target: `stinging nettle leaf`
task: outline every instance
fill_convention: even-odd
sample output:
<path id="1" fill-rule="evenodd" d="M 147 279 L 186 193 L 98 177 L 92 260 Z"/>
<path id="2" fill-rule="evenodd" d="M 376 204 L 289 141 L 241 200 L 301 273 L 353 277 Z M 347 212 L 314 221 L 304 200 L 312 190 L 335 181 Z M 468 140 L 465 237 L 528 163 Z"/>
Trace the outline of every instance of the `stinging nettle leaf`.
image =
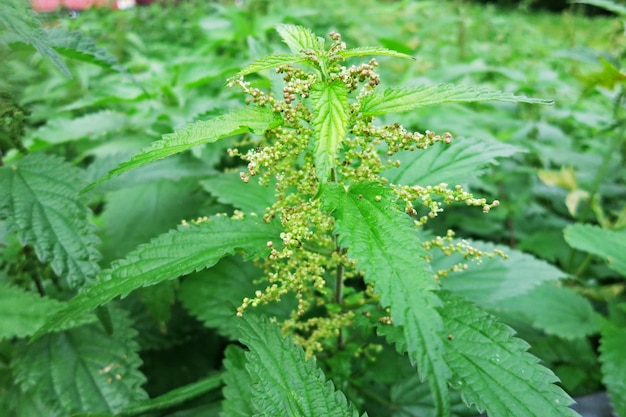
<path id="1" fill-rule="evenodd" d="M 391 168 L 383 172 L 383 176 L 393 184 L 429 186 L 442 183 L 457 184 L 465 182 L 470 178 L 480 176 L 485 172 L 486 166 L 498 164 L 496 158 L 510 156 L 518 152 L 526 152 L 522 148 L 492 140 L 480 140 L 469 138 L 457 138 L 450 144 L 439 142 L 425 150 L 407 151 L 401 151 L 393 157 L 401 162 L 401 166 Z"/>
<path id="2" fill-rule="evenodd" d="M 480 88 L 447 84 L 436 84 L 434 85 L 421 85 L 402 88 L 390 88 L 381 93 L 370 95 L 363 98 L 360 109 L 363 115 L 373 116 L 391 113 L 400 113 L 431 105 L 448 102 L 468 102 L 491 101 L 519 102 L 552 105 L 552 100 L 541 99 L 519 96 L 509 93 Z"/>
<path id="3" fill-rule="evenodd" d="M 299 54 L 304 50 L 313 50 L 319 52 L 323 52 L 324 43 L 324 39 L 316 36 L 312 31 L 307 28 L 301 26 L 289 24 L 280 24 L 275 28 L 283 40 L 287 45 L 293 54 Z"/>
<path id="4" fill-rule="evenodd" d="M 248 183 L 243 182 L 238 172 L 224 173 L 199 182 L 203 188 L 219 199 L 217 200 L 225 204 L 229 204 L 247 213 L 255 213 L 260 214 L 264 213 L 266 208 L 271 206 L 275 201 L 275 189 L 273 180 L 268 186 L 260 185 L 258 177 L 251 177 Z"/>
<path id="5" fill-rule="evenodd" d="M 152 285 L 213 266 L 224 256 L 243 250 L 248 259 L 264 255 L 269 251 L 266 245 L 267 241 L 274 239 L 280 234 L 275 224 L 266 224 L 256 217 L 248 217 L 242 220 L 236 220 L 225 217 L 217 217 L 212 219 L 195 224 L 184 225 L 158 237 L 128 254 L 125 259 L 113 263 L 110 269 L 102 271 L 99 276 L 99 281 L 92 284 L 69 302 L 65 308 L 48 319 L 47 323 L 32 337 L 35 339 L 46 333 L 60 328 L 99 306 L 108 302 L 119 296 L 125 296 L 136 289 Z"/>
<path id="6" fill-rule="evenodd" d="M 387 48 L 381 47 L 361 47 L 349 49 L 339 52 L 339 55 L 345 58 L 354 57 L 359 57 L 376 55 L 383 56 L 389 56 L 407 59 L 416 60 L 413 56 L 398 52 Z"/>
<path id="7" fill-rule="evenodd" d="M 204 121 L 195 122 L 170 134 L 163 135 L 163 139 L 155 142 L 149 147 L 109 172 L 106 176 L 91 184 L 82 191 L 85 192 L 102 182 L 120 174 L 166 157 L 188 150 L 195 146 L 216 141 L 223 138 L 243 133 L 250 132 L 258 134 L 262 133 L 266 130 L 279 126 L 282 122 L 282 117 L 277 113 L 266 107 L 252 106 L 236 110 L 229 113 Z"/>
<path id="8" fill-rule="evenodd" d="M 585 224 L 576 224 L 568 226 L 564 230 L 564 236 L 567 243 L 573 248 L 599 256 L 606 262 L 609 267 L 626 277 L 626 233 L 622 231 L 615 231 L 599 228 L 601 227 Z"/>
<path id="9" fill-rule="evenodd" d="M 444 361 L 444 346 L 440 335 L 443 325 L 437 309 L 442 304 L 435 292 L 438 288 L 428 263 L 424 258 L 426 254 L 409 218 L 395 207 L 390 190 L 373 183 L 355 183 L 348 191 L 338 184 L 332 183 L 325 186 L 322 192 L 323 205 L 336 220 L 335 231 L 338 235 L 340 246 L 348 249 L 348 255 L 357 260 L 357 267 L 365 272 L 365 282 L 374 283 L 374 289 L 381 297 L 380 302 L 383 307 L 390 308 L 393 325 L 402 328 L 407 350 L 412 363 L 417 364 L 421 379 L 431 378 L 431 386 L 438 405 L 447 408 L 438 410 L 445 414 L 449 405 L 449 396 L 447 385 L 449 370 Z"/>
<path id="10" fill-rule="evenodd" d="M 20 350 L 13 364 L 17 381 L 29 396 L 39 399 L 48 406 L 51 411 L 56 411 L 63 415 L 69 415 L 80 412 L 116 414 L 135 401 L 147 399 L 147 395 L 141 387 L 145 382 L 145 378 L 139 370 L 141 360 L 138 354 L 139 346 L 134 340 L 136 333 L 131 327 L 131 321 L 123 314 L 115 310 L 113 316 L 115 324 L 113 334 L 108 334 L 98 323 L 62 332 L 47 335 Z"/>
<path id="11" fill-rule="evenodd" d="M 252 404 L 259 414 L 254 415 L 276 416 L 283 415 L 305 417 L 331 416 L 336 417 L 359 417 L 358 411 L 340 391 L 336 391 L 332 382 L 327 381 L 323 373 L 317 366 L 314 360 L 305 358 L 304 350 L 300 346 L 296 346 L 290 338 L 284 338 L 278 326 L 251 314 L 247 314 L 240 321 L 241 342 L 250 349 L 245 355 L 247 360 L 246 370 L 254 384 L 252 388 Z"/>
<path id="12" fill-rule="evenodd" d="M 491 417 L 574 417 L 579 415 L 567 406 L 574 402 L 561 388 L 554 384 L 558 379 L 549 369 L 539 364 L 539 359 L 527 352 L 528 344 L 520 339 L 513 337 L 515 331 L 470 303 L 446 291 L 442 291 L 441 295 L 445 302 L 441 313 L 446 331 L 446 358 L 453 375 L 451 381 L 452 387 L 460 391 L 465 402 L 469 405 L 475 405 L 479 412 L 486 412 Z"/>
<path id="13" fill-rule="evenodd" d="M 347 132 L 348 120 L 348 94 L 346 86 L 341 81 L 335 81 L 329 84 L 323 83 L 317 83 L 312 86 L 311 95 L 315 115 L 313 123 L 314 156 L 317 176 L 321 182 L 325 182 L 334 168 L 337 155 L 342 142 Z"/>
<path id="14" fill-rule="evenodd" d="M 32 245 L 39 260 L 43 262 L 49 262 L 54 272 L 66 282 L 69 287 L 76 288 L 92 280 L 99 270 L 97 261 L 101 258 L 96 246 L 99 242 L 88 219 L 89 211 L 85 199 L 79 197 L 79 190 L 84 185 L 83 174 L 79 169 L 54 156 L 39 154 L 31 154 L 17 161 L 13 164 L 0 167 L 0 218 L 5 218 L 10 232 L 16 232 L 22 246 Z"/>
<path id="15" fill-rule="evenodd" d="M 509 247 L 486 242 L 467 240 L 468 245 L 485 252 L 492 252 L 498 248 L 508 256 L 507 260 L 497 256 L 491 258 L 484 256 L 479 264 L 475 264 L 465 261 L 461 254 L 455 253 L 448 256 L 435 252 L 431 264 L 434 270 L 445 270 L 458 263 L 469 263 L 469 269 L 452 273 L 441 281 L 444 288 L 482 305 L 493 305 L 500 302 L 506 303 L 506 299 L 524 294 L 544 282 L 558 280 L 565 277 L 565 273 L 549 263 L 522 252 Z"/>
<path id="16" fill-rule="evenodd" d="M 4 284 L 0 284 L 0 317 L 2 317 L 2 325 L 0 328 L 0 340 L 11 337 L 22 337 L 27 336 L 35 332 L 45 321 L 46 317 L 57 311 L 61 308 L 61 303 L 55 300 L 46 297 L 42 297 L 35 293 L 27 292 L 20 288 Z"/>
<path id="17" fill-rule="evenodd" d="M 273 69 L 279 66 L 287 64 L 295 64 L 307 61 L 307 58 L 303 57 L 299 57 L 292 54 L 274 54 L 259 59 L 253 62 L 236 74 L 235 77 L 241 77 L 250 74 L 269 69 Z"/>
<path id="18" fill-rule="evenodd" d="M 17 35 L 24 43 L 31 45 L 42 55 L 50 59 L 59 70 L 68 78 L 72 78 L 71 74 L 68 69 L 61 56 L 52 48 L 34 15 L 28 8 L 28 2 L 21 0 L 3 0 L 0 4 L 0 23 L 10 31 Z"/>
<path id="19" fill-rule="evenodd" d="M 606 386 L 612 402 L 616 415 L 622 416 L 626 414 L 626 349 L 623 348 L 626 344 L 626 328 L 618 326 L 608 321 L 604 325 L 601 333 L 600 348 L 600 361 L 602 364 L 602 381 Z"/>
<path id="20" fill-rule="evenodd" d="M 219 417 L 249 417 L 254 415 L 254 408 L 252 404 L 252 386 L 254 382 L 246 369 L 246 362 L 245 352 L 240 346 L 230 345 L 226 348 L 224 364 L 225 372 L 223 378 L 225 384 L 222 391 L 224 399 L 222 402 L 222 411 Z"/>

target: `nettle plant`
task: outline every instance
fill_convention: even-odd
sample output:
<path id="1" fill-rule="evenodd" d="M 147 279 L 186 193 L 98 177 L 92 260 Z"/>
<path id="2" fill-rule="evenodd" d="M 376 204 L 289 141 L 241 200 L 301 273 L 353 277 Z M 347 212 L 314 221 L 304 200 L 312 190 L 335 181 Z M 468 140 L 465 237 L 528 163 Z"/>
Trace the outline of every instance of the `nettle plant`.
<path id="1" fill-rule="evenodd" d="M 473 149 L 476 164 L 462 167 L 435 146 L 457 147 L 449 134 L 411 132 L 398 124 L 381 124 L 375 116 L 411 111 L 430 104 L 490 100 L 547 104 L 548 101 L 453 85 L 380 89 L 376 60 L 347 67 L 345 60 L 370 55 L 411 58 L 395 51 L 374 47 L 347 49 L 338 33 L 332 33 L 330 46 L 306 28 L 282 24 L 276 29 L 292 53 L 271 55 L 254 62 L 228 82 L 246 94 L 248 106 L 170 133 L 81 191 L 80 171 L 55 157 L 34 153 L 0 167 L 0 213 L 9 231 L 16 231 L 20 244 L 33 247 L 37 257 L 49 265 L 64 288 L 79 292 L 72 299 L 39 297 L 20 288 L 21 282 L 1 283 L 2 311 L 9 324 L 2 337 L 34 337 L 14 348 L 11 372 L 26 397 L 37 399 L 32 407 L 62 413 L 97 413 L 101 415 L 137 415 L 173 406 L 222 386 L 221 416 L 357 416 L 369 397 L 401 375 L 409 381 L 389 394 L 398 403 L 404 390 L 430 397 L 418 412 L 436 416 L 469 415 L 485 411 L 491 416 L 575 416 L 571 399 L 556 383 L 558 378 L 527 351 L 529 345 L 514 336 L 514 331 L 464 297 L 462 290 L 453 291 L 440 287 L 449 273 L 467 268 L 467 260 L 507 256 L 499 250 L 482 251 L 454 238 L 454 232 L 436 238 L 424 230 L 427 222 L 441 214 L 445 205 L 461 202 L 487 212 L 499 203 L 473 196 L 461 186 L 417 184 L 437 166 L 468 176 L 507 151 Z M 247 169 L 224 173 L 204 183 L 220 201 L 238 208 L 234 212 L 185 221 L 176 229 L 157 237 L 101 271 L 85 195 L 101 182 L 176 153 L 232 136 L 239 138 L 228 154 L 247 162 Z M 153 399 L 146 399 L 132 320 L 117 299 L 139 289 L 208 269 L 209 274 L 182 278 L 179 299 L 190 312 L 234 342 L 227 347 L 222 372 Z M 271 69 L 283 80 L 282 97 L 263 90 L 243 77 Z M 460 255 L 462 260 L 436 272 L 429 262 L 435 252 Z M 401 360 L 414 376 L 396 371 Z M 77 385 L 83 374 L 89 382 Z M 325 370 L 336 384 L 327 382 Z"/>

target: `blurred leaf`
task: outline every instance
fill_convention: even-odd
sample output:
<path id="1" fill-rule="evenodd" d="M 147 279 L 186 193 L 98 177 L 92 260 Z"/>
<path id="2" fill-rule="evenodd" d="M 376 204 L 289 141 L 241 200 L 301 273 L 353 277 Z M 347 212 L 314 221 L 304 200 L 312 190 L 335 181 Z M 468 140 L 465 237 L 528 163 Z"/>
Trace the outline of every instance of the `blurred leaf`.
<path id="1" fill-rule="evenodd" d="M 610 322 L 606 322 L 601 333 L 600 346 L 603 380 L 605 384 L 615 411 L 616 415 L 626 415 L 626 348 L 626 328 L 618 326 Z"/>
<path id="2" fill-rule="evenodd" d="M 523 295 L 506 299 L 496 305 L 499 309 L 510 311 L 525 317 L 537 328 L 542 330 L 549 334 L 558 336 L 567 339 L 583 338 L 599 331 L 601 323 L 601 316 L 595 312 L 590 302 L 570 289 L 556 286 L 551 283 L 544 283 Z"/>
<path id="3" fill-rule="evenodd" d="M 568 226 L 564 230 L 565 239 L 570 246 L 576 249 L 590 253 L 598 256 L 604 260 L 610 268 L 618 272 L 626 278 L 626 232 L 622 231 L 615 231 L 599 228 L 601 227 L 585 224 L 576 224 Z"/>
<path id="4" fill-rule="evenodd" d="M 27 8 L 28 2 L 21 0 L 3 0 L 0 4 L 0 23 L 4 26 L 11 32 L 17 35 L 21 41 L 32 46 L 42 55 L 50 59 L 59 70 L 70 79 L 71 75 L 61 56 L 52 48 L 34 14 Z"/>
<path id="5" fill-rule="evenodd" d="M 274 183 L 267 186 L 259 185 L 257 177 L 252 177 L 248 183 L 243 182 L 238 172 L 220 174 L 200 182 L 203 188 L 219 199 L 217 200 L 225 204 L 230 204 L 246 213 L 256 213 L 262 215 L 268 207 L 272 206 L 275 202 L 275 196 Z"/>
<path id="6" fill-rule="evenodd" d="M 2 325 L 0 328 L 0 340 L 13 337 L 23 337 L 33 334 L 45 321 L 47 317 L 61 308 L 61 303 L 55 300 L 46 297 L 42 297 L 35 293 L 25 291 L 20 288 L 4 284 L 0 284 L 0 317 L 2 317 Z"/>
<path id="7" fill-rule="evenodd" d="M 126 115 L 108 110 L 105 110 L 93 113 L 72 119 L 59 117 L 51 119 L 46 124 L 32 132 L 29 136 L 32 139 L 38 139 L 50 144 L 57 144 L 80 139 L 87 138 L 92 140 L 102 138 L 105 134 L 123 130 L 129 126 L 130 120 Z"/>
<path id="8" fill-rule="evenodd" d="M 508 259 L 503 259 L 497 256 L 491 258 L 484 256 L 479 264 L 470 263 L 464 260 L 463 256 L 455 253 L 449 256 L 445 256 L 435 252 L 433 261 L 431 263 L 434 270 L 445 270 L 458 263 L 469 263 L 469 268 L 465 271 L 455 272 L 442 279 L 442 287 L 458 294 L 482 305 L 490 305 L 528 292 L 533 288 L 547 281 L 555 281 L 564 277 L 564 273 L 549 263 L 508 247 L 487 242 L 473 241 L 467 241 L 471 246 L 486 252 L 491 252 L 495 249 L 501 250 L 508 255 Z"/>

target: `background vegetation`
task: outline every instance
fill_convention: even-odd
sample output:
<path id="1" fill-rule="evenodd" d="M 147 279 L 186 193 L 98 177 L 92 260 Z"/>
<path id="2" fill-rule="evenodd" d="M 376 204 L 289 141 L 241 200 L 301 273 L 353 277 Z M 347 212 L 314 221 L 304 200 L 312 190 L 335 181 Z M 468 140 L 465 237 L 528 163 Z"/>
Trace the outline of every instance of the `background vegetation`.
<path id="1" fill-rule="evenodd" d="M 556 100 L 553 107 L 503 103 L 438 105 L 405 114 L 394 120 L 413 130 L 449 131 L 466 148 L 477 147 L 486 153 L 506 143 L 508 156 L 476 169 L 482 176 L 455 178 L 476 194 L 501 203 L 487 215 L 463 206 L 452 206 L 428 226 L 433 234 L 445 235 L 448 228 L 482 248 L 511 251 L 508 267 L 485 262 L 444 280 L 444 287 L 464 286 L 475 276 L 493 276 L 492 286 L 469 288 L 470 298 L 512 326 L 531 346 L 531 351 L 556 373 L 566 391 L 574 396 L 610 389 L 616 410 L 626 416 L 626 356 L 610 349 L 626 344 L 626 304 L 623 299 L 626 271 L 626 195 L 624 87 L 625 15 L 587 17 L 566 11 L 554 14 L 449 1 L 349 2 L 276 0 L 229 4 L 195 1 L 135 8 L 127 11 L 89 10 L 70 18 L 65 11 L 40 17 L 53 41 L 57 29 L 81 31 L 82 55 L 62 46 L 69 79 L 50 59 L 16 43 L 9 30 L 0 35 L 0 148 L 5 165 L 26 152 L 56 155 L 67 163 L 67 172 L 80 168 L 86 186 L 157 139 L 187 124 L 219 114 L 242 103 L 234 90 L 224 88 L 225 81 L 254 59 L 284 49 L 274 29 L 277 23 L 298 23 L 321 35 L 336 30 L 350 46 L 380 45 L 416 57 L 415 62 L 381 58 L 381 77 L 386 86 L 427 83 L 465 84 Z M 136 291 L 122 300 L 109 318 L 114 322 L 132 321 L 133 330 L 115 339 L 138 367 L 137 373 L 123 376 L 134 393 L 127 398 L 138 403 L 200 380 L 205 384 L 159 415 L 180 416 L 218 413 L 221 383 L 209 377 L 220 369 L 230 330 L 198 297 L 217 290 L 196 285 L 206 274 L 234 275 L 241 263 L 227 261 L 210 270 Z M 84 196 L 91 213 L 76 212 L 99 239 L 86 243 L 102 268 L 184 220 L 233 210 L 213 176 L 237 164 L 225 154 L 232 141 L 227 139 L 150 165 L 99 185 Z M 331 358 L 323 365 L 352 402 L 371 415 L 414 416 L 433 412 L 416 377 L 383 354 L 362 351 L 364 364 L 345 369 Z M 55 248 L 22 247 L 29 238 L 4 220 L 0 201 L 0 316 L 12 317 L 10 301 L 25 296 L 12 290 L 17 287 L 63 301 L 74 295 L 75 282 L 96 272 L 84 270 L 58 278 L 64 267 L 51 262 Z M 41 322 L 31 323 L 19 334 L 14 320 L 0 336 L 0 409 L 13 410 L 16 416 L 29 416 L 54 400 L 33 388 L 37 379 L 54 377 L 27 371 L 42 353 L 24 346 Z M 433 260 L 434 269 L 444 269 L 458 260 L 445 258 Z M 458 161 L 471 165 L 474 160 L 459 147 Z M 560 286 L 523 284 L 560 279 Z M 59 416 L 72 407 L 54 403 Z M 378 395 L 377 384 L 387 386 L 384 396 Z M 64 176 L 65 169 L 56 168 L 52 175 Z"/>

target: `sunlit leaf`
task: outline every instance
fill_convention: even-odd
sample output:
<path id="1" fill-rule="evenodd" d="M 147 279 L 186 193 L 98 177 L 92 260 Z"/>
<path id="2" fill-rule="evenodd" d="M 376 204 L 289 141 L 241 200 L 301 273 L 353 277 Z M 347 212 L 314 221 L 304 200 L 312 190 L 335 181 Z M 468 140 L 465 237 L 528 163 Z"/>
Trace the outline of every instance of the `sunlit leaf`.
<path id="1" fill-rule="evenodd" d="M 312 50 L 320 52 L 323 51 L 324 42 L 323 38 L 317 37 L 310 29 L 300 26 L 289 24 L 280 24 L 275 28 L 283 40 L 287 45 L 293 54 L 299 54 L 304 50 Z"/>
<path id="2" fill-rule="evenodd" d="M 568 226 L 564 230 L 565 241 L 572 247 L 598 256 L 604 260 L 608 266 L 626 277 L 626 232 L 622 231 L 615 231 L 599 228 L 601 227 L 585 224 L 577 224 Z"/>

